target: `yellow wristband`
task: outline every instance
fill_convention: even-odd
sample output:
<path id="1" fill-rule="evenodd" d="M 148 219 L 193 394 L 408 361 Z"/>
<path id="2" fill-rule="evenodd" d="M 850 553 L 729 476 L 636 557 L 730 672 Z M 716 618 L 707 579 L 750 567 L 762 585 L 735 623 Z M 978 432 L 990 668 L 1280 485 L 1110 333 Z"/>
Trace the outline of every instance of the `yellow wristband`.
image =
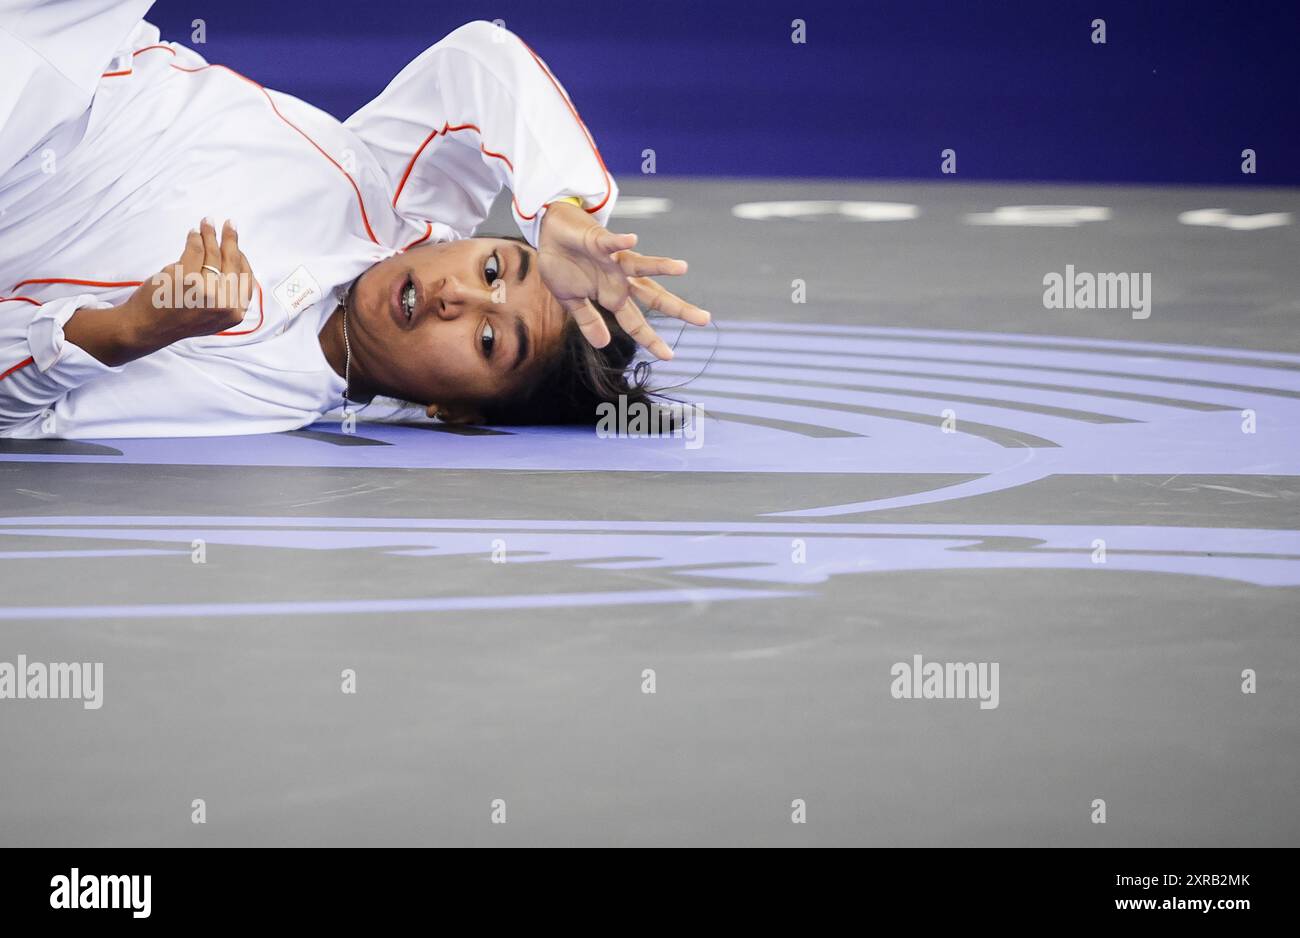
<path id="1" fill-rule="evenodd" d="M 569 203 L 583 209 L 583 202 L 579 197 L 564 197 L 553 201 L 558 202 Z"/>

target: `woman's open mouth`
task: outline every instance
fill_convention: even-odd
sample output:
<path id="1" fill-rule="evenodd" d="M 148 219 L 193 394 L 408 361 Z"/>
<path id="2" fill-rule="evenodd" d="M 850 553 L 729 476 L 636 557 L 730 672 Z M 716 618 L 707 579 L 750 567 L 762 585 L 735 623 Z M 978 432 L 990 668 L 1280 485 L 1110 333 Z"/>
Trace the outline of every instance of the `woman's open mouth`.
<path id="1" fill-rule="evenodd" d="M 414 324 L 420 303 L 420 291 L 418 285 L 409 273 L 407 276 L 395 284 L 391 307 L 393 318 L 400 328 L 409 328 Z"/>

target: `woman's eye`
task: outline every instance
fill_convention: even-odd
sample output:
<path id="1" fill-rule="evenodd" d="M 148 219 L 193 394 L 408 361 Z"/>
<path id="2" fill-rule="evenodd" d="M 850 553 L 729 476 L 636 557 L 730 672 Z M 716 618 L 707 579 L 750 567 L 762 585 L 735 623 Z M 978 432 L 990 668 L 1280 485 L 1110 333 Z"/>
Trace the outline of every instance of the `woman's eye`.
<path id="1" fill-rule="evenodd" d="M 488 258 L 484 270 L 485 279 L 489 285 L 493 284 L 499 279 L 500 269 L 500 261 L 495 253 Z"/>
<path id="2" fill-rule="evenodd" d="M 493 351 L 495 342 L 495 337 L 494 332 L 490 324 L 485 324 L 480 340 L 483 349 L 486 356 L 490 357 Z"/>

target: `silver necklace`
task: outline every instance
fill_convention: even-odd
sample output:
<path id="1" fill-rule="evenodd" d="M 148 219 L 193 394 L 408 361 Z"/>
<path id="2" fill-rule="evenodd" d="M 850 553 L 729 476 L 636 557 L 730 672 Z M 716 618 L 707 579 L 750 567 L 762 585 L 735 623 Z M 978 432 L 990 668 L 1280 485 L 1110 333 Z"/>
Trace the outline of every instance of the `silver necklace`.
<path id="1" fill-rule="evenodd" d="M 345 305 L 343 309 L 342 318 L 342 330 L 345 348 L 345 370 L 344 377 L 345 381 L 344 400 L 345 405 L 347 404 L 350 390 L 350 370 L 351 352 L 347 329 L 347 311 Z"/>
<path id="2" fill-rule="evenodd" d="M 345 386 L 343 401 L 344 410 L 347 411 L 349 406 L 351 352 L 347 326 L 348 301 L 350 297 L 351 285 L 344 291 L 341 304 L 342 322 L 342 333 L 345 349 L 345 370 L 344 374 Z"/>

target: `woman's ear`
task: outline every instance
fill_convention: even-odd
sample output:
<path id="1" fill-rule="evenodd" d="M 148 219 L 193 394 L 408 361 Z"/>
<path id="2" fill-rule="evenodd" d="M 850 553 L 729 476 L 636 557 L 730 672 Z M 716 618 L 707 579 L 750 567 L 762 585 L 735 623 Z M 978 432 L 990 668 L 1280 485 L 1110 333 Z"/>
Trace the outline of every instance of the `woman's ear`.
<path id="1" fill-rule="evenodd" d="M 449 424 L 466 425 L 481 424 L 485 422 L 483 415 L 473 408 L 460 405 L 441 405 L 431 404 L 426 407 L 426 412 L 429 417 Z"/>

